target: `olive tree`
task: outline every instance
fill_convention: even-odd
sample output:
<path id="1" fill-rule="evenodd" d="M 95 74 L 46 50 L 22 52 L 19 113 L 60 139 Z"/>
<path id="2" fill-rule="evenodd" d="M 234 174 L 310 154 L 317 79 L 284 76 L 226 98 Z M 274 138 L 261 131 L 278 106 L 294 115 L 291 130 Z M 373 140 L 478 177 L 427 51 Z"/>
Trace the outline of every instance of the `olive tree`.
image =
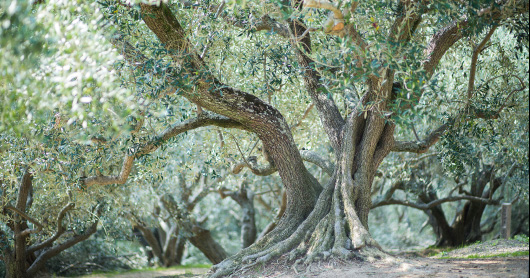
<path id="1" fill-rule="evenodd" d="M 125 3 L 118 1 L 102 1 L 98 10 L 105 14 L 96 33 L 104 33 L 124 59 L 117 64 L 123 85 L 135 92 L 138 112 L 132 112 L 119 105 L 123 111 L 131 113 L 128 138 L 99 140 L 94 129 L 91 148 L 99 146 L 123 158 L 120 169 L 110 169 L 105 175 L 92 163 L 83 164 L 90 173 L 78 176 L 81 188 L 125 183 L 137 172 L 133 166 L 142 164 L 149 155 L 175 140 L 176 136 L 207 125 L 244 131 L 260 139 L 262 154 L 255 164 L 239 149 L 240 158 L 255 175 L 279 174 L 286 192 L 286 209 L 273 229 L 251 245 L 213 267 L 211 277 L 222 277 L 242 268 L 265 262 L 283 255 L 308 263 L 320 258 L 365 256 L 371 253 L 382 254 L 376 241 L 370 236 L 368 225 L 373 180 L 380 165 L 391 152 L 424 153 L 451 128 L 476 119 L 492 120 L 499 117 L 511 99 L 527 93 L 528 78 L 523 70 L 502 75 L 481 65 L 478 60 L 497 30 L 513 24 L 513 20 L 523 16 L 530 10 L 528 1 L 344 1 L 334 2 L 309 0 L 304 1 L 231 1 L 199 1 L 193 4 L 186 1 Z M 293 111 L 285 106 L 298 92 L 306 94 L 316 109 L 328 150 L 331 155 L 301 149 L 293 136 L 294 126 L 287 122 Z M 436 112 L 440 120 L 421 138 L 410 138 L 401 129 L 410 122 L 411 116 L 422 111 Z M 458 60 L 468 59 L 466 79 L 451 79 L 439 62 L 448 57 Z M 476 83 L 489 86 L 500 101 L 496 106 L 484 106 L 478 97 Z M 319 165 L 330 177 L 321 183 L 307 168 L 304 160 Z M 153 107 L 177 107 L 186 100 L 181 106 L 188 110 L 179 120 L 170 108 L 163 114 L 155 115 Z M 246 55 L 271 44 L 279 47 L 273 51 L 262 51 L 260 59 L 242 59 Z M 162 132 L 153 127 L 152 116 L 158 116 Z M 467 53 L 453 50 L 465 47 L 464 42 L 469 42 L 472 47 Z M 105 100 L 86 106 L 96 110 Z M 263 78 L 256 78 L 258 70 L 263 70 Z M 510 90 L 495 90 L 502 85 Z M 100 92 L 82 92 L 97 96 Z M 87 127 L 89 122 L 83 121 L 82 128 Z M 190 104 L 197 108 L 190 112 Z M 239 56 L 229 55 L 239 51 Z"/>
<path id="2" fill-rule="evenodd" d="M 178 5 L 140 3 L 137 9 L 144 23 L 166 49 L 173 66 L 162 73 L 174 87 L 167 89 L 166 93 L 177 92 L 198 106 L 198 116 L 187 123 L 188 128 L 194 121 L 226 127 L 239 128 L 255 133 L 261 140 L 270 164 L 280 175 L 287 194 L 287 208 L 277 227 L 254 244 L 214 267 L 212 276 L 223 276 L 240 267 L 242 263 L 261 263 L 289 252 L 295 257 L 304 254 L 305 261 L 332 255 L 348 257 L 378 247 L 368 232 L 367 221 L 371 203 L 371 187 L 377 169 L 382 161 L 391 151 L 420 153 L 429 149 L 449 127 L 469 119 L 498 117 L 506 104 L 485 111 L 474 105 L 475 83 L 478 57 L 497 28 L 512 18 L 528 11 L 528 2 L 484 3 L 437 3 L 405 1 L 379 8 L 381 14 L 392 13 L 383 18 L 363 3 L 356 2 L 344 3 L 341 8 L 329 2 L 315 1 L 302 1 L 289 3 L 280 2 L 267 13 L 268 9 L 252 10 L 251 15 L 241 18 L 236 14 L 224 13 L 223 5 L 200 5 L 205 20 L 215 20 L 219 15 L 236 28 L 246 27 L 254 32 L 267 31 L 269 35 L 290 41 L 307 91 L 316 107 L 334 153 L 334 168 L 332 178 L 323 186 L 308 172 L 282 113 L 266 101 L 221 81 L 204 55 L 208 48 L 197 49 L 187 29 L 186 22 Z M 475 35 L 481 39 L 473 49 L 467 87 L 458 98 L 463 100 L 463 105 L 453 107 L 446 120 L 423 139 L 410 141 L 394 140 L 395 118 L 405 116 L 403 112 L 416 106 L 425 92 L 438 86 L 428 86 L 434 78 L 439 61 L 463 38 L 472 39 Z M 329 19 L 321 29 L 328 34 L 338 36 L 334 45 L 336 52 L 313 53 L 312 33 L 303 20 L 304 7 L 331 10 Z M 340 85 L 345 83 L 355 90 L 355 85 L 363 89 L 356 104 L 343 116 L 327 86 Z M 115 35 L 115 43 L 131 65 L 146 63 L 149 58 L 127 41 L 127 34 Z M 123 170 L 119 176 L 87 178 L 86 183 L 115 183 L 125 179 L 136 155 L 128 155 L 125 160 Z M 513 91 L 505 95 L 506 99 L 526 88 L 526 82 L 516 76 Z M 368 16 L 374 22 L 365 26 L 357 23 L 356 17 Z M 430 38 L 425 38 L 426 32 L 421 32 L 422 23 L 435 30 Z M 334 77 L 340 77 L 338 84 L 332 84 L 333 79 L 325 76 L 329 72 Z M 124 12 L 135 7 L 120 7 Z M 319 55 L 335 56 L 325 59 Z M 448 12 L 455 7 L 456 12 Z"/>

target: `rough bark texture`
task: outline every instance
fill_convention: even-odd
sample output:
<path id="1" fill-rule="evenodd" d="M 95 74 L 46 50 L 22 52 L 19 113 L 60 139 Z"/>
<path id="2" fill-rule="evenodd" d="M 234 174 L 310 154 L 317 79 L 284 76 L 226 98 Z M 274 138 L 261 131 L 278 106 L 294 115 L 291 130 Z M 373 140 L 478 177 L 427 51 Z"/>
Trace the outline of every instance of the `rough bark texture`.
<path id="1" fill-rule="evenodd" d="M 186 64 L 185 70 L 194 76 L 197 71 L 201 73 L 194 81 L 197 89 L 182 94 L 191 101 L 209 110 L 237 121 L 257 134 L 263 143 L 276 167 L 288 192 L 288 201 L 289 205 L 286 213 L 291 219 L 282 223 L 286 229 L 291 231 L 297 223 L 301 222 L 312 210 L 318 191 L 318 183 L 305 167 L 285 119 L 278 110 L 256 97 L 223 84 L 208 72 L 202 60 L 191 48 L 184 31 L 168 7 L 163 4 L 159 6 L 152 6 L 141 4 L 143 19 L 147 26 L 151 29 L 166 48 L 174 53 L 173 58 L 176 63 L 182 63 Z"/>

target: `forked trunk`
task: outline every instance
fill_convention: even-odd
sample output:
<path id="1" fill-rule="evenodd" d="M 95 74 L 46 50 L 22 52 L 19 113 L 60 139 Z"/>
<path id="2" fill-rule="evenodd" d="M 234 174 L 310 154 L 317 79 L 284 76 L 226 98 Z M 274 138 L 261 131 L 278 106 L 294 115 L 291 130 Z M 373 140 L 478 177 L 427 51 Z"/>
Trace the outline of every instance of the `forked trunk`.
<path id="1" fill-rule="evenodd" d="M 281 229 L 277 228 L 259 240 L 253 245 L 228 259 L 222 263 L 213 267 L 212 277 L 224 277 L 234 270 L 241 267 L 240 263 L 245 263 L 246 267 L 265 262 L 289 253 L 289 260 L 299 259 L 296 262 L 309 263 L 316 259 L 326 258 L 332 255 L 348 258 L 356 256 L 362 256 L 366 251 L 383 255 L 377 243 L 373 240 L 368 231 L 368 216 L 371 205 L 371 187 L 377 169 L 385 156 L 389 153 L 393 143 L 394 124 L 386 120 L 379 111 L 383 111 L 382 104 L 364 112 L 352 112 L 346 122 L 342 131 L 341 149 L 337 151 L 336 167 L 333 176 L 320 195 L 313 210 L 300 225 L 297 225 L 295 231 L 285 236 Z M 303 216 L 296 213 L 288 202 L 286 213 L 280 222 Z M 291 193 L 288 197 L 300 199 L 295 193 Z"/>

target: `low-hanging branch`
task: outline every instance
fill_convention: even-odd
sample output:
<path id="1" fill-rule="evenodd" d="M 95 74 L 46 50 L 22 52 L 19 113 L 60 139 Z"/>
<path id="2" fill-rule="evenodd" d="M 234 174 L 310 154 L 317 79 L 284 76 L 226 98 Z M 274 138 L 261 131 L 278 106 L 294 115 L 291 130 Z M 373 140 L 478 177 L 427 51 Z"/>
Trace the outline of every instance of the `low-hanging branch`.
<path id="1" fill-rule="evenodd" d="M 157 150 L 160 146 L 168 140 L 184 132 L 202 127 L 214 125 L 219 127 L 244 129 L 246 128 L 239 123 L 226 117 L 215 114 L 207 111 L 204 111 L 196 117 L 185 121 L 174 124 L 146 143 L 136 149 L 132 149 L 125 155 L 121 170 L 118 175 L 110 176 L 94 176 L 81 179 L 80 180 L 85 186 L 98 185 L 121 184 L 125 183 L 132 169 L 134 159 Z"/>
<path id="2" fill-rule="evenodd" d="M 93 234 L 97 231 L 97 227 L 99 222 L 99 217 L 98 217 L 82 234 L 78 234 L 69 239 L 62 243 L 54 246 L 46 250 L 40 254 L 32 265 L 28 268 L 27 273 L 30 277 L 36 274 L 45 264 L 49 259 L 55 256 L 61 252 L 89 238 Z M 97 216 L 101 214 L 101 210 L 98 205 Z"/>
<path id="3" fill-rule="evenodd" d="M 10 205 L 3 206 L 5 210 L 10 210 L 18 214 L 28 221 L 32 223 L 37 226 L 38 230 L 39 231 L 43 229 L 43 225 L 37 220 L 31 217 L 25 213 L 14 207 Z"/>
<path id="4" fill-rule="evenodd" d="M 433 201 L 426 204 L 422 203 L 411 202 L 406 200 L 399 200 L 391 198 L 374 203 L 371 208 L 373 209 L 379 207 L 387 205 L 401 205 L 410 207 L 422 210 L 428 210 L 447 202 L 452 202 L 462 200 L 467 200 L 475 202 L 479 202 L 484 204 L 493 205 L 497 205 L 501 204 L 499 200 L 495 200 L 473 196 L 469 196 L 454 196 L 438 199 Z"/>

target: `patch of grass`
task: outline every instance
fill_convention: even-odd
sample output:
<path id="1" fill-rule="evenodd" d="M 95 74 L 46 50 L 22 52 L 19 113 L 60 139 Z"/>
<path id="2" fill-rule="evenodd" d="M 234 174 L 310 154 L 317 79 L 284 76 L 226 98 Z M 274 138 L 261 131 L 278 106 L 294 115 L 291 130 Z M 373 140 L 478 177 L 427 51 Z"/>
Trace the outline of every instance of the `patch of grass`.
<path id="1" fill-rule="evenodd" d="M 460 247 L 440 247 L 433 245 L 417 253 L 419 256 L 424 257 L 429 257 L 434 256 L 445 253 L 446 254 L 451 251 L 458 249 Z"/>
<path id="2" fill-rule="evenodd" d="M 523 256 L 527 256 L 529 255 L 529 251 L 517 251 L 513 252 L 510 252 L 498 254 L 488 255 L 470 255 L 465 258 L 469 258 L 472 259 L 477 258 L 484 258 L 503 257 L 510 257 Z"/>
<path id="3" fill-rule="evenodd" d="M 469 255 L 465 257 L 457 257 L 447 256 L 447 253 L 443 252 L 441 253 L 441 257 L 438 258 L 443 259 L 453 259 L 457 258 L 472 259 L 482 259 L 486 258 L 505 257 L 510 257 L 525 256 L 529 256 L 529 251 L 516 251 L 514 252 L 510 252 L 497 254 L 485 255 Z"/>
<path id="4" fill-rule="evenodd" d="M 103 275 L 107 277 L 113 276 L 118 274 L 131 273 L 144 272 L 157 271 L 161 271 L 171 269 L 181 269 L 202 268 L 209 269 L 213 265 L 209 264 L 193 264 L 191 265 L 180 265 L 169 267 L 144 268 L 120 271 L 106 271 L 108 272 L 102 271 L 95 271 L 91 274 L 90 275 L 94 274 L 98 274 Z M 188 275 L 192 273 L 185 272 L 188 274 Z"/>

